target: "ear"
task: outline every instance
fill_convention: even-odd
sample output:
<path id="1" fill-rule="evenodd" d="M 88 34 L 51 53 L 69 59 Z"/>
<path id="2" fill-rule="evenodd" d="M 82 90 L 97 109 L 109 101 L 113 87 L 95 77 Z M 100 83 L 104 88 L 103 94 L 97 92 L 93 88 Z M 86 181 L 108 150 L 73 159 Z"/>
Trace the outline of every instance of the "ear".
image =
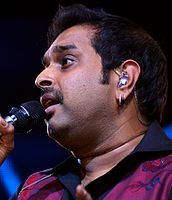
<path id="1" fill-rule="evenodd" d="M 116 97 L 119 102 L 120 104 L 121 102 L 121 101 L 126 99 L 132 92 L 133 91 L 140 74 L 141 68 L 140 70 L 140 65 L 135 61 L 131 59 L 129 59 L 125 61 L 116 69 L 113 70 L 118 74 L 118 80 L 116 92 Z"/>

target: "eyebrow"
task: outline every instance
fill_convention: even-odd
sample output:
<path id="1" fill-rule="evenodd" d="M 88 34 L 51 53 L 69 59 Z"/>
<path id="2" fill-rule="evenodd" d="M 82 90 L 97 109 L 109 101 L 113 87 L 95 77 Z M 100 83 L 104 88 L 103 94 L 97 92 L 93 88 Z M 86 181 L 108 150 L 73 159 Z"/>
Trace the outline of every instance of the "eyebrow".
<path id="1" fill-rule="evenodd" d="M 73 44 L 69 45 L 58 45 L 53 47 L 52 50 L 53 53 L 62 53 L 71 49 L 76 49 L 78 48 L 74 45 Z M 50 58 L 48 57 L 50 56 L 46 56 L 44 55 L 41 60 L 42 65 L 45 66 L 46 66 L 46 63 L 48 63 Z"/>
<path id="2" fill-rule="evenodd" d="M 67 51 L 72 49 L 76 49 L 78 48 L 74 45 L 73 44 L 69 45 L 58 45 L 53 47 L 52 50 L 53 53 L 61 53 L 65 51 Z"/>

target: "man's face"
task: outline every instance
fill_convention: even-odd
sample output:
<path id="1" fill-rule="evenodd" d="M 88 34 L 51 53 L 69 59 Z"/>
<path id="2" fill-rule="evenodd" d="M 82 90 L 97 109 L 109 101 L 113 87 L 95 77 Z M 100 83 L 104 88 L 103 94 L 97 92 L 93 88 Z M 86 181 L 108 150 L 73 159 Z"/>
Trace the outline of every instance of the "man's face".
<path id="1" fill-rule="evenodd" d="M 59 35 L 44 55 L 44 62 L 45 68 L 38 76 L 36 80 L 36 85 L 46 91 L 45 92 L 41 99 L 42 105 L 46 108 L 47 118 L 47 128 L 49 136 L 53 138 L 67 148 L 72 149 L 73 150 L 85 145 L 91 145 L 92 142 L 102 140 L 104 136 L 100 134 L 108 130 L 104 130 L 106 126 L 114 116 L 114 103 L 115 101 L 113 84 L 106 84 L 101 84 L 102 74 L 102 69 L 101 58 L 95 51 L 91 45 L 90 38 L 91 37 L 88 26 L 75 26 L 66 30 Z"/>

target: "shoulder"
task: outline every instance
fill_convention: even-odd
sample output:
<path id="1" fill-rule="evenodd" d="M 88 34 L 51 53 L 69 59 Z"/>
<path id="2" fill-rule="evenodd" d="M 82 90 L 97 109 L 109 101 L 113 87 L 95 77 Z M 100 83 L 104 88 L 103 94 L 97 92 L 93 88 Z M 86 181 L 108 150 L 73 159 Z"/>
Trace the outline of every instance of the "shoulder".
<path id="1" fill-rule="evenodd" d="M 145 171 L 149 171 L 153 172 L 163 170 L 167 170 L 168 168 L 168 172 L 171 167 L 172 169 L 172 154 L 168 154 L 170 155 L 163 156 L 157 159 L 148 160 L 143 163 L 142 164 L 142 169 Z"/>

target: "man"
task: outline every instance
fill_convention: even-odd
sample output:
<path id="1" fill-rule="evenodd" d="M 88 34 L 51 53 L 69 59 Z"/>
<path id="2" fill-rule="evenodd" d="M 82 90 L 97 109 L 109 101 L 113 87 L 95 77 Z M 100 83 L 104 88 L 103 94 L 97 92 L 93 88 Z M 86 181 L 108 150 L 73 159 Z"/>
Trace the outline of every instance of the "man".
<path id="1" fill-rule="evenodd" d="M 42 91 L 40 100 L 46 111 L 47 134 L 60 145 L 72 152 L 72 156 L 54 168 L 32 174 L 20 187 L 13 199 L 65 199 L 89 200 L 94 199 L 142 200 L 169 199 L 172 181 L 172 144 L 159 125 L 166 100 L 167 90 L 166 58 L 156 41 L 140 27 L 127 19 L 100 11 L 91 10 L 81 5 L 75 5 L 68 7 L 60 7 L 48 31 L 48 42 L 49 46 L 43 58 L 44 69 L 37 77 L 35 83 Z M 13 127 L 0 118 L 1 148 L 1 162 L 13 148 Z"/>

